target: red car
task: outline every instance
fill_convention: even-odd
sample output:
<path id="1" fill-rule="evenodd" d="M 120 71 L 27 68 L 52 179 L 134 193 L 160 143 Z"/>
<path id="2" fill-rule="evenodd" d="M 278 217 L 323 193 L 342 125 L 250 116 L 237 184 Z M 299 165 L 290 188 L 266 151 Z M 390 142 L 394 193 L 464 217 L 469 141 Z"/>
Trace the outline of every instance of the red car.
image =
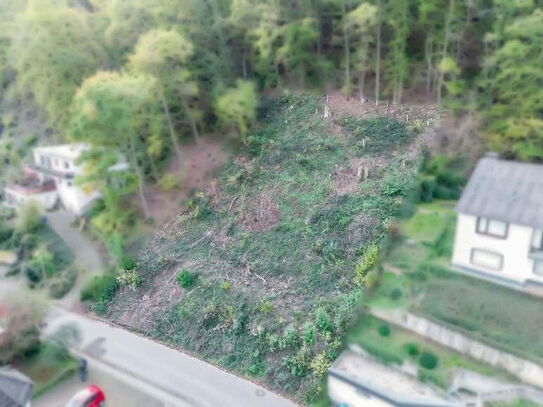
<path id="1" fill-rule="evenodd" d="M 66 407 L 105 407 L 105 396 L 103 391 L 98 386 L 94 385 L 90 385 L 85 388 L 77 393 L 66 405 Z"/>

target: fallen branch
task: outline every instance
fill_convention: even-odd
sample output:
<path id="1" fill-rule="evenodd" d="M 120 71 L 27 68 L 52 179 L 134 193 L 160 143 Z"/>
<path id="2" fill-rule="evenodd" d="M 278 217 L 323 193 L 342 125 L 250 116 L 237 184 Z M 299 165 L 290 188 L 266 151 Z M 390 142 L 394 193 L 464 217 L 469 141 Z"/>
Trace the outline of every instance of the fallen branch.
<path id="1" fill-rule="evenodd" d="M 232 200 L 228 208 L 227 212 L 230 212 L 235 201 L 239 198 L 240 194 L 239 194 L 235 196 Z"/>

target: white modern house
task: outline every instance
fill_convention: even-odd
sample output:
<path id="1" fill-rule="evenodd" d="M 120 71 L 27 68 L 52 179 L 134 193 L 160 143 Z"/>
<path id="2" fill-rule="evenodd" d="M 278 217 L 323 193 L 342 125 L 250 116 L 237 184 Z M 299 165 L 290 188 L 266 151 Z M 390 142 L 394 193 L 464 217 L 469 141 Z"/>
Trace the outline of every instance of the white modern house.
<path id="1" fill-rule="evenodd" d="M 456 270 L 498 283 L 521 289 L 539 291 L 543 290 L 543 165 L 514 162 L 499 159 L 495 153 L 488 153 L 478 163 L 461 197 L 456 209 L 458 214 L 452 264 Z"/>
<path id="2" fill-rule="evenodd" d="M 67 144 L 54 146 L 33 148 L 33 163 L 25 168 L 25 177 L 21 181 L 8 185 L 4 192 L 6 206 L 17 208 L 23 203 L 31 200 L 37 202 L 46 210 L 53 209 L 58 203 L 69 211 L 80 216 L 100 195 L 99 191 L 89 188 L 83 188 L 75 184 L 75 178 L 83 173 L 83 169 L 77 161 L 81 154 L 91 147 L 84 144 Z"/>

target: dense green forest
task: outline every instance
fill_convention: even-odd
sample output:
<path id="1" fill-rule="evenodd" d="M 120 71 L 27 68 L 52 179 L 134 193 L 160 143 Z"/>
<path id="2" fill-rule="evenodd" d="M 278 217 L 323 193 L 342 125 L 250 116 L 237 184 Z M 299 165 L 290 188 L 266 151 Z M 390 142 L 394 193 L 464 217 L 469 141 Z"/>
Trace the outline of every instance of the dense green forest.
<path id="1" fill-rule="evenodd" d="M 86 158 L 89 170 L 85 181 L 99 185 L 104 194 L 104 209 L 94 218 L 95 227 L 105 236 L 117 235 L 132 220 L 131 212 L 126 210 L 127 197 L 138 191 L 141 203 L 132 208 L 148 215 L 144 184 L 161 180 L 167 159 L 182 154 L 182 140 L 208 133 L 230 134 L 246 144 L 246 134 L 255 120 L 260 93 L 284 88 L 322 90 L 341 89 L 345 96 L 368 99 L 368 103 L 426 101 L 458 116 L 473 114 L 485 142 L 509 156 L 526 160 L 543 160 L 543 11 L 539 1 L 527 0 L 140 0 L 3 0 L 0 5 L 0 108 L 1 120 L 0 159 L 9 166 L 21 160 L 27 146 L 40 142 L 76 140 L 89 143 L 95 148 Z M 115 181 L 107 169 L 120 153 L 127 157 L 134 171 Z"/>

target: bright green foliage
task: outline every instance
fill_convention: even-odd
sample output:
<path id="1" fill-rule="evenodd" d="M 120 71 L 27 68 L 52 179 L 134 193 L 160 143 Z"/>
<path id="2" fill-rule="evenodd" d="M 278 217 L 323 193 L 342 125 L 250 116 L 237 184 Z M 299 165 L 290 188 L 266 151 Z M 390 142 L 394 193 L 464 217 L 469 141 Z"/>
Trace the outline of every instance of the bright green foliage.
<path id="1" fill-rule="evenodd" d="M 27 9 L 16 18 L 11 37 L 10 63 L 17 75 L 16 85 L 20 92 L 30 92 L 38 105 L 44 109 L 52 124 L 65 124 L 69 118 L 69 106 L 77 88 L 87 76 L 91 75 L 99 68 L 104 66 L 105 54 L 89 23 L 89 17 L 82 7 L 77 9 L 61 6 L 54 6 L 47 1 L 40 5 L 30 1 Z"/>
<path id="2" fill-rule="evenodd" d="M 310 366 L 310 368 L 315 376 L 320 377 L 324 376 L 327 372 L 330 366 L 331 366 L 331 362 L 328 360 L 327 355 L 323 352 L 319 354 L 311 361 Z"/>
<path id="3" fill-rule="evenodd" d="M 117 288 L 117 284 L 116 280 L 115 275 L 111 274 L 101 274 L 94 277 L 88 281 L 82 289 L 80 296 L 82 301 L 88 301 L 111 300 Z"/>
<path id="4" fill-rule="evenodd" d="M 484 81 L 484 85 L 488 87 L 488 93 L 493 102 L 486 109 L 489 123 L 487 137 L 494 148 L 524 160 L 543 160 L 543 120 L 540 113 L 543 108 L 543 89 L 540 85 L 543 81 L 543 73 L 541 69 L 543 62 L 543 10 L 537 9 L 530 15 L 516 18 L 505 30 L 504 34 L 505 42 L 487 59 L 488 79 Z"/>
<path id="5" fill-rule="evenodd" d="M 258 100 L 254 83 L 249 81 L 238 80 L 235 87 L 228 89 L 217 97 L 215 104 L 218 117 L 223 126 L 236 131 L 240 139 L 246 144 L 247 142 L 247 131 L 255 119 L 256 111 Z"/>
<path id="6" fill-rule="evenodd" d="M 183 288 L 187 289 L 192 287 L 196 282 L 197 278 L 197 274 L 191 272 L 191 271 L 187 269 L 184 269 L 180 270 L 176 277 L 176 279 L 179 285 Z"/>
<path id="7" fill-rule="evenodd" d="M 371 244 L 365 251 L 360 261 L 356 266 L 355 273 L 355 283 L 361 286 L 365 284 L 366 277 L 371 270 L 375 265 L 377 261 L 379 253 L 379 249 L 377 245 Z"/>
<path id="8" fill-rule="evenodd" d="M 35 230 L 40 224 L 42 214 L 42 210 L 39 205 L 34 201 L 29 201 L 20 206 L 15 222 L 15 227 L 16 231 L 22 234 L 31 232 Z"/>
<path id="9" fill-rule="evenodd" d="M 142 141 L 140 135 L 144 132 L 149 119 L 156 111 L 156 98 L 153 90 L 155 84 L 153 78 L 142 74 L 137 75 L 121 74 L 110 72 L 99 72 L 84 82 L 76 96 L 72 112 L 71 129 L 71 135 L 74 140 L 84 141 L 90 144 L 96 151 L 95 169 L 98 168 L 102 171 L 97 172 L 95 179 L 106 182 L 110 178 L 107 164 L 111 163 L 115 153 L 122 153 L 128 160 L 132 170 L 135 174 L 144 213 L 148 217 L 147 203 L 143 193 L 144 173 L 142 166 L 146 157 L 142 153 Z M 126 173 L 120 173 L 124 179 L 118 180 L 121 186 L 121 191 L 126 192 L 133 184 Z M 116 232 L 122 225 L 123 216 L 117 220 L 113 217 L 112 227 L 109 232 Z M 118 191 L 119 186 L 109 183 L 111 195 Z M 107 205 L 116 200 L 112 197 L 105 201 Z M 106 209 L 113 209 L 113 205 L 109 205 Z M 97 154 L 106 150 L 106 154 Z M 118 204 L 115 209 L 119 208 Z"/>

